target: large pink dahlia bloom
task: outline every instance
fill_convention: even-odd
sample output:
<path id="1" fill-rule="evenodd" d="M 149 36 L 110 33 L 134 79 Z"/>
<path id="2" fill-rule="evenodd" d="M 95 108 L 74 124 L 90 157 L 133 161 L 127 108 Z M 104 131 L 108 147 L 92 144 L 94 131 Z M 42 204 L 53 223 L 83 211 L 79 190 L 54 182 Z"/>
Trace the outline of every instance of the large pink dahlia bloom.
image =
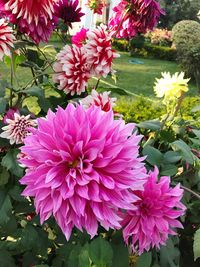
<path id="1" fill-rule="evenodd" d="M 117 229 L 121 227 L 120 223 L 121 219 L 119 213 L 119 209 L 125 209 L 134 208 L 131 203 L 138 199 L 131 190 L 142 190 L 146 174 L 142 161 L 138 154 L 138 146 L 141 136 L 132 133 L 134 126 L 133 124 L 125 125 L 124 120 L 114 120 L 112 111 L 106 113 L 99 108 L 95 106 L 85 109 L 80 105 L 76 106 L 69 104 L 65 110 L 59 107 L 56 113 L 49 111 L 46 118 L 38 119 L 38 129 L 34 130 L 32 135 L 27 137 L 21 150 L 27 157 L 27 159 L 22 159 L 21 163 L 27 167 L 28 171 L 20 181 L 26 188 L 23 193 L 24 196 L 30 196 L 35 198 L 36 211 L 40 214 L 41 224 L 52 215 L 52 213 L 67 239 L 69 239 L 74 226 L 81 230 L 84 228 L 92 237 L 97 234 L 98 223 L 107 229 L 112 228 Z"/>
<path id="2" fill-rule="evenodd" d="M 109 27 L 114 33 L 117 38 L 131 38 L 137 35 L 137 33 L 144 33 L 148 30 L 152 30 L 156 25 L 161 14 L 164 14 L 164 12 L 161 8 L 159 3 L 154 0 L 122 0 L 119 4 L 113 8 L 113 14 L 109 22 Z"/>
<path id="3" fill-rule="evenodd" d="M 111 35 L 112 34 L 107 31 L 107 26 L 102 24 L 100 26 L 93 30 L 87 32 L 87 39 L 88 37 L 87 43 L 85 46 L 87 52 L 87 56 L 88 62 L 91 66 L 91 73 L 95 76 L 99 77 L 101 76 L 106 77 L 112 70 L 112 65 L 113 59 L 119 56 L 112 48 L 111 43 Z"/>
<path id="4" fill-rule="evenodd" d="M 10 56 L 10 51 L 11 47 L 14 47 L 13 42 L 15 41 L 15 37 L 14 37 L 12 28 L 9 26 L 8 25 L 3 18 L 1 19 L 0 20 L 0 60 L 2 60 L 4 55 Z"/>
<path id="5" fill-rule="evenodd" d="M 54 82 L 59 84 L 58 89 L 63 90 L 68 94 L 68 93 L 72 95 L 77 94 L 79 95 L 86 90 L 87 83 L 90 77 L 90 68 L 87 61 L 87 57 L 86 52 L 84 47 L 80 47 L 80 48 L 74 45 L 72 46 L 66 45 L 57 55 L 57 60 L 55 64 L 54 65 L 54 69 L 55 73 L 53 76 L 53 80 Z"/>
<path id="6" fill-rule="evenodd" d="M 80 31 L 75 34 L 72 38 L 72 44 L 77 45 L 75 46 L 81 47 L 85 44 L 87 37 L 87 33 L 89 30 L 84 28 L 83 27 Z"/>
<path id="7" fill-rule="evenodd" d="M 178 217 L 183 215 L 185 210 L 185 206 L 180 202 L 183 195 L 183 191 L 178 184 L 175 188 L 170 187 L 170 178 L 165 176 L 161 177 L 158 182 L 158 171 L 156 167 L 154 171 L 149 173 L 149 177 L 147 181 L 144 186 L 144 191 L 133 191 L 140 199 L 134 205 L 138 208 L 133 211 L 128 211 L 126 216 L 123 222 L 124 227 L 123 233 L 124 239 L 127 244 L 132 240 L 131 245 L 133 251 L 138 250 L 141 255 L 145 250 L 147 251 L 152 247 L 156 247 L 158 248 L 166 243 L 169 234 L 172 235 L 176 235 L 176 232 L 174 232 L 174 227 L 182 228 L 182 224 L 177 220 Z"/>
<path id="8" fill-rule="evenodd" d="M 54 29 L 57 19 L 53 16 L 54 10 L 54 5 L 57 0 L 0 0 L 0 12 L 5 16 L 9 17 L 11 23 L 16 24 L 21 33 L 24 33 L 31 37 L 36 43 L 43 41 L 47 42 L 53 29 Z"/>

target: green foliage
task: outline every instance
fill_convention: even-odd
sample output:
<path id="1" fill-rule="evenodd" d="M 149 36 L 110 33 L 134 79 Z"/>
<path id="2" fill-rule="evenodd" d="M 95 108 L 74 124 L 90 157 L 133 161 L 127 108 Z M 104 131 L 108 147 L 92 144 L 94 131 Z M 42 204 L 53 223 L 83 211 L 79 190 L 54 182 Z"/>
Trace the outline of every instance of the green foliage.
<path id="1" fill-rule="evenodd" d="M 135 48 L 133 45 L 131 48 L 131 55 L 134 56 L 138 56 L 146 58 L 152 58 L 165 60 L 174 61 L 176 57 L 176 50 L 173 48 L 164 46 L 149 44 L 151 43 L 143 43 L 145 44 L 141 47 Z"/>
<path id="2" fill-rule="evenodd" d="M 193 249 L 194 253 L 194 260 L 196 261 L 200 256 L 200 229 L 199 229 L 195 232 L 194 239 Z"/>
<path id="3" fill-rule="evenodd" d="M 129 42 L 127 40 L 123 39 L 114 39 L 113 43 L 112 43 L 114 48 L 117 50 L 122 51 L 128 51 L 129 49 Z"/>

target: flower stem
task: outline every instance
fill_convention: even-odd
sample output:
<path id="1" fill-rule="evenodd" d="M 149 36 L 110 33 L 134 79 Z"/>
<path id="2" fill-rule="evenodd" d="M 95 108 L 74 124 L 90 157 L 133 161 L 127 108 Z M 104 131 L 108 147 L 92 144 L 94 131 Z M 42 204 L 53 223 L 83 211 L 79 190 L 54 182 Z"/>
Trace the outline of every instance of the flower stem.
<path id="1" fill-rule="evenodd" d="M 181 188 L 193 195 L 200 200 L 200 195 L 192 190 L 182 185 L 181 184 Z"/>
<path id="2" fill-rule="evenodd" d="M 13 93 L 14 79 L 14 65 L 13 58 L 13 54 L 11 51 L 11 63 L 10 65 L 11 69 L 10 84 L 11 82 L 10 95 L 10 100 L 9 103 L 11 108 L 13 103 L 12 97 L 13 99 Z"/>
<path id="3" fill-rule="evenodd" d="M 97 81 L 96 85 L 94 89 L 97 90 L 97 89 L 99 85 L 100 79 L 100 77 Z"/>

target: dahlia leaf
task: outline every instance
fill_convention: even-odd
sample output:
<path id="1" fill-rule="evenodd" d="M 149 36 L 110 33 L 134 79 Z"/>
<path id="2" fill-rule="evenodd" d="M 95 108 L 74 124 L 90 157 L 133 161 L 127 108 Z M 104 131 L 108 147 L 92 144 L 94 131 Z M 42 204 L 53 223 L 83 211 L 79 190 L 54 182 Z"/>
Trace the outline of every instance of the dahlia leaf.
<path id="1" fill-rule="evenodd" d="M 113 242 L 112 241 L 113 255 L 112 267 L 122 267 L 122 261 L 123 263 L 123 267 L 128 267 L 129 265 L 129 259 L 128 250 L 126 246 L 124 244 L 122 239 L 120 239 L 121 242 L 117 244 L 113 244 Z"/>
<path id="2" fill-rule="evenodd" d="M 175 163 L 181 160 L 181 158 L 180 153 L 173 151 L 169 151 L 165 153 L 164 156 L 164 162 L 166 161 L 170 163 Z"/>
<path id="3" fill-rule="evenodd" d="M 139 123 L 139 124 L 136 125 L 140 128 L 142 128 L 149 129 L 155 131 L 160 130 L 161 124 L 159 120 L 147 120 L 149 121 L 144 121 Z"/>
<path id="4" fill-rule="evenodd" d="M 146 161 L 153 166 L 156 165 L 159 167 L 160 166 L 163 159 L 163 154 L 157 149 L 148 145 L 144 147 L 143 152 L 142 152 L 144 156 L 147 155 Z"/>
<path id="5" fill-rule="evenodd" d="M 143 266 L 148 267 L 152 266 L 151 265 L 152 259 L 152 253 L 150 252 L 146 253 L 143 253 L 138 259 L 136 265 L 136 267 L 145 267 Z"/>
<path id="6" fill-rule="evenodd" d="M 200 229 L 199 229 L 195 232 L 194 239 L 193 247 L 194 257 L 195 262 L 200 256 Z"/>
<path id="7" fill-rule="evenodd" d="M 1 168 L 0 166 L 0 186 L 4 185 L 8 183 L 9 177 L 10 176 L 8 171 L 4 168 Z"/>
<path id="8" fill-rule="evenodd" d="M 0 97 L 4 97 L 5 95 L 6 89 L 8 86 L 8 85 L 7 81 L 3 80 L 1 80 L 0 83 Z"/>
<path id="9" fill-rule="evenodd" d="M 15 263 L 13 258 L 9 252 L 5 250 L 0 250 L 0 266 L 3 267 L 16 267 Z"/>
<path id="10" fill-rule="evenodd" d="M 0 219 L 0 225 L 3 225 L 7 223 L 10 219 L 10 218 L 12 211 L 12 206 L 10 198 L 5 192 L 6 191 L 0 190 L 0 216 L 1 214 Z"/>
<path id="11" fill-rule="evenodd" d="M 191 151 L 190 147 L 183 141 L 182 140 L 178 140 L 172 143 L 172 148 L 174 148 L 176 150 L 180 151 L 183 159 L 190 164 L 194 164 L 194 156 Z"/>
<path id="12" fill-rule="evenodd" d="M 172 176 L 176 174 L 177 174 L 178 170 L 178 167 L 172 164 L 164 164 L 166 163 L 162 164 L 162 167 L 160 175 L 165 176 Z"/>
<path id="13" fill-rule="evenodd" d="M 2 166 L 3 166 L 8 170 L 15 175 L 19 177 L 23 175 L 23 169 L 18 165 L 20 164 L 18 164 L 16 159 L 19 152 L 17 149 L 12 149 L 3 157 L 2 162 Z"/>
<path id="14" fill-rule="evenodd" d="M 89 252 L 90 257 L 92 261 L 96 266 L 97 267 L 110 267 L 112 263 L 113 253 L 112 247 L 110 246 L 109 242 L 100 237 L 98 237 L 93 241 L 91 242 Z"/>

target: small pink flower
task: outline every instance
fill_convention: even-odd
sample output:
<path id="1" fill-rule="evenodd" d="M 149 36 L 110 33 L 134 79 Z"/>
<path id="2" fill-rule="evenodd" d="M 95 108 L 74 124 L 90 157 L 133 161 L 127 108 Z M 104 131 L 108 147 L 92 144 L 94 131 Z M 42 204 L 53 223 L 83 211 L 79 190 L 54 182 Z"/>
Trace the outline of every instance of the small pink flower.
<path id="1" fill-rule="evenodd" d="M 93 30 L 87 32 L 87 37 L 88 39 L 85 48 L 87 52 L 87 58 L 88 62 L 91 66 L 91 71 L 92 75 L 99 77 L 101 76 L 106 77 L 112 70 L 112 65 L 113 59 L 119 56 L 112 48 L 111 43 L 111 35 L 107 30 L 107 26 L 106 26 L 102 24 L 100 26 Z"/>
<path id="2" fill-rule="evenodd" d="M 58 89 L 63 90 L 68 94 L 74 95 L 75 94 L 79 95 L 83 92 L 85 91 L 88 81 L 90 77 L 90 68 L 87 61 L 87 55 L 84 47 L 80 47 L 80 48 L 74 45 L 72 47 L 68 45 L 66 45 L 57 55 L 57 61 L 54 65 L 54 69 L 55 73 L 53 76 L 53 80 L 54 82 L 59 84 Z"/>
<path id="3" fill-rule="evenodd" d="M 97 91 L 93 89 L 91 93 L 91 95 L 89 95 L 85 98 L 81 100 L 81 102 L 85 108 L 87 108 L 93 105 L 101 107 L 102 110 L 106 112 L 110 111 L 115 104 L 116 98 L 110 98 L 110 92 L 103 92 L 102 94 L 97 92 Z"/>
<path id="4" fill-rule="evenodd" d="M 40 214 L 41 224 L 52 215 L 53 215 L 68 240 L 69 239 L 73 228 L 77 227 L 81 232 L 84 228 L 92 237 L 97 234 L 98 224 L 108 230 L 109 228 L 116 229 L 121 228 L 121 209 L 130 209 L 134 208 L 132 203 L 138 199 L 131 190 L 142 190 L 146 177 L 146 171 L 142 162 L 143 158 L 139 158 L 139 148 L 138 144 L 142 138 L 134 133 L 133 135 L 134 124 L 125 124 L 123 120 L 114 120 L 114 116 L 112 110 L 108 112 L 103 112 L 99 107 L 93 106 L 85 110 L 82 105 L 74 106 L 70 103 L 66 109 L 58 108 L 55 114 L 50 109 L 46 118 L 38 119 L 38 128 L 33 131 L 32 135 L 28 136 L 24 141 L 25 145 L 21 147 L 21 151 L 26 154 L 27 158 L 20 161 L 28 170 L 20 182 L 26 186 L 23 195 L 33 197 L 36 208 L 36 212 Z"/>
<path id="5" fill-rule="evenodd" d="M 10 56 L 10 51 L 11 47 L 14 47 L 13 42 L 15 41 L 15 37 L 14 37 L 12 28 L 9 26 L 7 25 L 9 24 L 4 21 L 6 20 L 2 18 L 1 20 L 0 18 L 0 60 L 2 60 L 4 55 Z"/>
<path id="6" fill-rule="evenodd" d="M 76 45 L 78 47 L 82 47 L 86 42 L 88 29 L 82 28 L 80 31 L 75 34 L 72 38 L 72 44 Z"/>
<path id="7" fill-rule="evenodd" d="M 7 119 L 13 120 L 14 119 L 14 115 L 15 113 L 19 114 L 19 110 L 15 107 L 13 107 L 9 109 L 3 117 L 3 123 L 6 124 L 7 124 Z"/>
<path id="8" fill-rule="evenodd" d="M 130 211 L 128 211 L 123 223 L 124 227 L 123 233 L 124 239 L 127 244 L 131 241 L 131 246 L 133 251 L 138 250 L 141 255 L 145 250 L 147 251 L 152 247 L 160 248 L 160 245 L 165 245 L 169 235 L 176 235 L 176 232 L 174 232 L 174 227 L 183 228 L 182 224 L 177 220 L 178 217 L 183 215 L 185 211 L 186 207 L 181 203 L 181 199 L 183 195 L 183 191 L 178 184 L 175 188 L 170 187 L 170 178 L 165 176 L 161 177 L 158 182 L 158 170 L 156 167 L 154 171 L 149 173 L 149 177 L 147 181 L 144 186 L 144 191 L 134 191 L 134 194 L 141 198 L 134 205 L 137 209 Z"/>
<path id="9" fill-rule="evenodd" d="M 106 7 L 106 1 L 104 0 L 88 0 L 87 5 L 89 8 L 90 9 L 92 10 L 95 15 L 95 13 L 101 15 L 102 15 L 104 7 Z"/>
<path id="10" fill-rule="evenodd" d="M 119 4 L 113 8 L 113 14 L 109 22 L 109 28 L 117 38 L 131 38 L 137 35 L 137 33 L 146 33 L 147 30 L 152 30 L 156 25 L 161 14 L 164 14 L 164 12 L 161 8 L 159 3 L 154 0 L 122 0 Z"/>
<path id="11" fill-rule="evenodd" d="M 15 144 L 22 144 L 24 140 L 25 137 L 30 134 L 29 128 L 31 127 L 35 127 L 37 125 L 35 120 L 30 119 L 30 115 L 24 116 L 17 113 L 14 113 L 14 118 L 12 119 L 7 119 L 6 122 L 9 125 L 2 127 L 3 132 L 0 135 L 1 138 L 5 138 L 9 140 L 11 145 Z"/>

